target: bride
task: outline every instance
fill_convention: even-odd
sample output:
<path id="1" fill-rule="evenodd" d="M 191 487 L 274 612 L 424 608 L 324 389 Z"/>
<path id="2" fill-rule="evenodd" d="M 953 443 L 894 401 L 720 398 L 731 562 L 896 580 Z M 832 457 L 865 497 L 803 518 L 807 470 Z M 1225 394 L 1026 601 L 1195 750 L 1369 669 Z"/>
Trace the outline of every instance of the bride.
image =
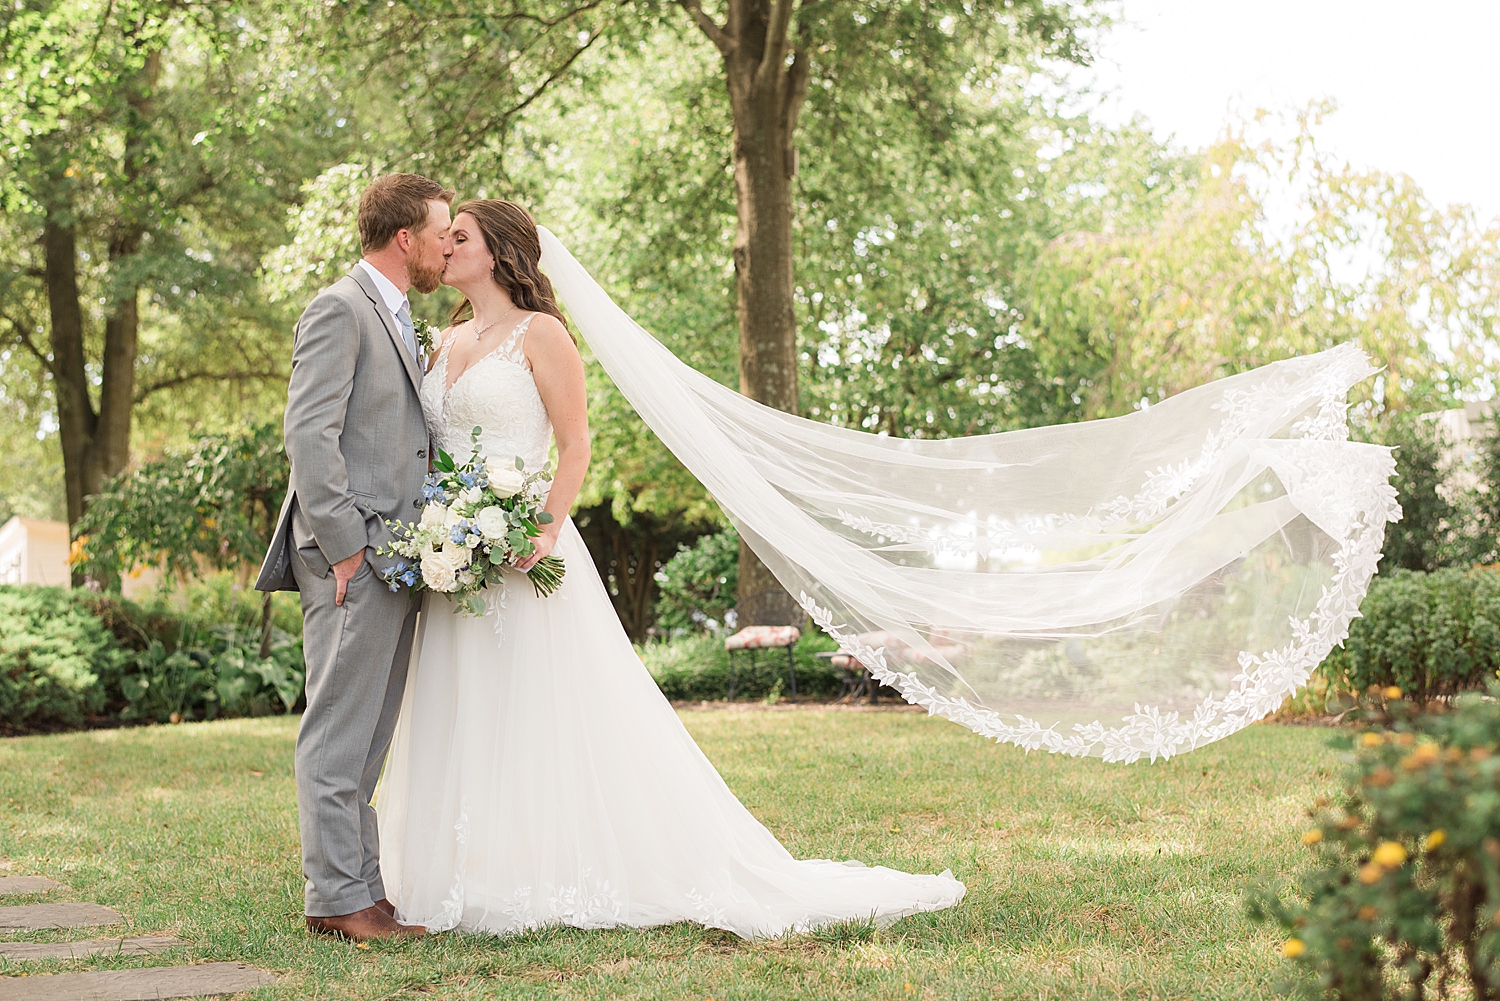
<path id="1" fill-rule="evenodd" d="M 519 455 L 532 470 L 545 464 L 554 435 L 559 459 L 546 508 L 554 517 L 522 571 L 550 552 L 566 560 L 566 580 L 554 595 L 539 598 L 520 572 L 508 571 L 504 587 L 490 589 L 487 615 L 468 618 L 442 597 L 429 596 L 377 805 L 385 886 L 401 921 L 433 929 L 504 934 L 551 923 L 596 929 L 690 921 L 750 938 L 851 919 L 887 920 L 956 905 L 966 888 L 950 874 L 914 875 L 852 861 L 796 860 L 739 802 L 689 735 L 632 649 L 578 532 L 567 516 L 585 478 L 590 452 L 583 364 L 539 263 L 543 251 L 536 224 L 525 210 L 507 201 L 478 200 L 458 205 L 446 243 L 444 281 L 467 297 L 432 357 L 420 398 L 435 446 L 464 456 L 476 425 L 486 459 L 504 464 Z"/>

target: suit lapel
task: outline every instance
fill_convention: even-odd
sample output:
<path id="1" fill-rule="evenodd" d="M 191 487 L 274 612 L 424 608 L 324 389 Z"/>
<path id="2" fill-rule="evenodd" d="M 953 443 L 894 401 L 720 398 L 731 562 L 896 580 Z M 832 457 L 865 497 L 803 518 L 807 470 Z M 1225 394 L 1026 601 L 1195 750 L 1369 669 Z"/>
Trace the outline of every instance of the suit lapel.
<path id="1" fill-rule="evenodd" d="M 361 266 L 355 266 L 348 275 L 355 280 L 370 300 L 378 317 L 388 334 L 396 350 L 414 389 L 419 392 L 422 380 L 422 371 L 408 349 L 373 281 Z"/>

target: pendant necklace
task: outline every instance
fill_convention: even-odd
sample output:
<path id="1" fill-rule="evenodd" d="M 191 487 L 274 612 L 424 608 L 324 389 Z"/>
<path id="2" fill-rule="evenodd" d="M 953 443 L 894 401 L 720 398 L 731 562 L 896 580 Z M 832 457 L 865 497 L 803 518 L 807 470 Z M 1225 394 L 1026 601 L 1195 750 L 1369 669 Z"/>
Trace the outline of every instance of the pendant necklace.
<path id="1" fill-rule="evenodd" d="M 514 302 L 511 307 L 496 320 L 488 324 L 476 331 L 475 336 L 476 344 L 483 334 L 510 315 L 516 308 L 516 304 Z"/>

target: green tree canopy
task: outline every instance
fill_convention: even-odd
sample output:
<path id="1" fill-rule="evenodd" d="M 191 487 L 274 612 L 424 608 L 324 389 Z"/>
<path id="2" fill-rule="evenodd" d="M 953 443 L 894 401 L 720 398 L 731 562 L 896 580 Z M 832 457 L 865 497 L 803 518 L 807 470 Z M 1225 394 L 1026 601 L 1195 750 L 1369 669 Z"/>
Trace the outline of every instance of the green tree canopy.
<path id="1" fill-rule="evenodd" d="M 61 442 L 69 521 L 78 520 L 88 497 L 128 464 L 135 407 L 171 392 L 177 403 L 160 416 L 177 423 L 194 398 L 221 400 L 226 386 L 282 379 L 286 371 L 284 315 L 268 308 L 256 285 L 260 256 L 281 241 L 285 205 L 296 196 L 308 166 L 336 152 L 345 139 L 314 55 L 297 44 L 295 13 L 266 2 L 182 3 L 157 0 L 25 0 L 0 10 L 0 144 L 6 151 L 0 163 L 0 329 L 10 346 L 0 381 L 32 411 L 45 406 Z"/>

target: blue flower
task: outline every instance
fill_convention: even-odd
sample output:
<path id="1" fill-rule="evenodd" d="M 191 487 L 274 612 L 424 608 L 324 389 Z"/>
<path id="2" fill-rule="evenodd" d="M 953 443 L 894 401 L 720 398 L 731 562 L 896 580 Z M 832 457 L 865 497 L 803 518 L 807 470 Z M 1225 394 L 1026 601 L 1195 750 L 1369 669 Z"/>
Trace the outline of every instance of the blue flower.
<path id="1" fill-rule="evenodd" d="M 455 544 L 462 545 L 466 538 L 468 531 L 464 522 L 460 522 L 452 527 L 450 531 L 450 539 Z"/>

